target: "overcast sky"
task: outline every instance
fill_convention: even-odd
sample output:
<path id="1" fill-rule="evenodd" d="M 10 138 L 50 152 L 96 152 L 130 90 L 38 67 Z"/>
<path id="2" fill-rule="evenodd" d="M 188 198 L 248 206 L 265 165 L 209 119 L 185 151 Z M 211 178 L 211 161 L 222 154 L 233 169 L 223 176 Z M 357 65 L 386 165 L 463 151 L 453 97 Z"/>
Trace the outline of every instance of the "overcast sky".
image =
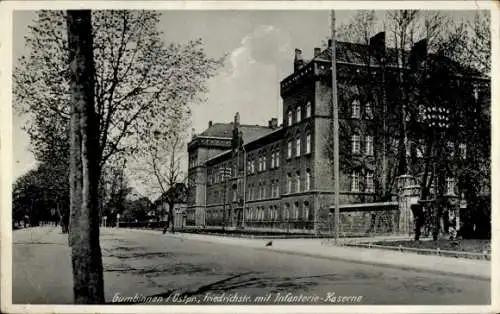
<path id="1" fill-rule="evenodd" d="M 279 90 L 279 81 L 292 72 L 294 48 L 302 48 L 305 58 L 310 58 L 315 47 L 320 47 L 322 42 L 329 35 L 329 11 L 223 11 L 164 11 L 159 27 L 164 33 L 165 42 L 181 42 L 200 37 L 205 41 L 207 55 L 219 57 L 227 52 L 228 58 L 224 67 L 217 76 L 210 80 L 208 98 L 206 103 L 194 105 L 192 109 L 193 114 L 192 123 L 197 133 L 202 132 L 207 126 L 209 120 L 216 122 L 231 122 L 235 112 L 240 112 L 241 122 L 247 124 L 266 124 L 271 117 L 281 118 Z M 24 122 L 22 118 L 14 116 L 13 123 L 14 160 L 15 164 L 13 171 L 14 179 L 34 166 L 33 156 L 28 152 L 29 142 L 28 136 L 20 129 Z M 34 16 L 34 12 L 17 10 L 14 14 L 13 55 L 14 60 L 26 52 L 24 38 L 28 33 L 28 27 Z M 347 21 L 356 11 L 337 11 L 337 25 Z M 458 17 L 471 15 L 471 12 L 449 13 Z M 380 11 L 377 15 L 382 16 L 384 11 Z"/>

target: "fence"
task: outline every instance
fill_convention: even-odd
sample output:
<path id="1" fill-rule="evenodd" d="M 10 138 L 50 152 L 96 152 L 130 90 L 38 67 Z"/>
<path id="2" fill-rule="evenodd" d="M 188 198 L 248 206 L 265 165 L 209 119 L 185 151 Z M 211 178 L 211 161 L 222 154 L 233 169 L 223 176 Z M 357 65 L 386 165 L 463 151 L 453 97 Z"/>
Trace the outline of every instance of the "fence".
<path id="1" fill-rule="evenodd" d="M 418 254 L 435 255 L 441 256 L 456 257 L 464 257 L 472 259 L 476 259 L 491 260 L 491 253 L 487 251 L 483 251 L 482 253 L 475 252 L 455 251 L 435 249 L 427 249 L 419 248 L 403 247 L 402 245 L 396 246 L 391 246 L 381 245 L 369 243 L 346 243 L 345 246 L 355 247 L 376 248 L 396 251 L 403 252 L 414 252 Z"/>

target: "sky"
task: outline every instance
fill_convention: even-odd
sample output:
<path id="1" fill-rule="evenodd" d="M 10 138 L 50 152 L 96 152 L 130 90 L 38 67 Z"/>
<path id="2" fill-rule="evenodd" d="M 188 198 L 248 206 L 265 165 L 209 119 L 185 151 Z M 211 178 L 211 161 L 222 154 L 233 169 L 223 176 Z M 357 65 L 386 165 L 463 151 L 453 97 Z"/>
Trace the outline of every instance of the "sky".
<path id="1" fill-rule="evenodd" d="M 252 11 L 248 10 L 200 11 L 188 11 L 162 11 L 162 17 L 158 27 L 164 34 L 164 42 L 182 42 L 201 37 L 205 44 L 206 53 L 212 57 L 219 57 L 227 53 L 227 59 L 224 66 L 215 77 L 208 82 L 209 90 L 206 103 L 192 105 L 192 126 L 197 134 L 206 129 L 210 120 L 214 122 L 231 122 L 236 112 L 240 113 L 241 124 L 266 124 L 270 118 L 275 117 L 281 120 L 281 100 L 279 94 L 279 81 L 293 72 L 294 48 L 302 49 L 305 59 L 311 58 L 314 47 L 321 47 L 324 40 L 329 36 L 330 28 L 329 11 Z M 14 164 L 13 175 L 15 179 L 36 165 L 35 160 L 29 150 L 29 138 L 21 128 L 25 122 L 23 118 L 14 114 L 13 121 Z M 28 27 L 36 13 L 32 11 L 15 11 L 13 17 L 13 66 L 20 56 L 27 53 L 24 36 L 28 35 Z M 348 21 L 357 11 L 336 11 L 337 26 Z M 380 11 L 378 15 L 383 16 L 384 12 Z M 464 12 L 457 15 L 469 14 Z"/>

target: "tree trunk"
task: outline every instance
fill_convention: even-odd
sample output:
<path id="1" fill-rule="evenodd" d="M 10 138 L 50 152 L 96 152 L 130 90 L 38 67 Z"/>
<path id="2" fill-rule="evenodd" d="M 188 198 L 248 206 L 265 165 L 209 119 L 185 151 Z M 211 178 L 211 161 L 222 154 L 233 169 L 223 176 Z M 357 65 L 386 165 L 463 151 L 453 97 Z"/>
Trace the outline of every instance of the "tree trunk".
<path id="1" fill-rule="evenodd" d="M 94 74 L 91 14 L 89 10 L 70 11 L 66 15 L 68 34 L 69 56 L 71 75 L 70 87 L 72 111 L 71 115 L 70 158 L 70 206 L 69 241 L 71 248 L 72 258 L 74 293 L 74 303 L 79 304 L 104 304 L 103 274 L 102 259 L 99 241 L 99 219 L 97 203 L 99 170 L 96 152 L 97 144 L 95 129 L 96 125 L 94 107 Z"/>
<path id="2" fill-rule="evenodd" d="M 168 215 L 170 223 L 170 232 L 173 233 L 175 232 L 175 228 L 174 223 L 175 225 L 174 218 L 174 204 L 176 203 L 170 202 L 169 203 L 169 208 Z"/>

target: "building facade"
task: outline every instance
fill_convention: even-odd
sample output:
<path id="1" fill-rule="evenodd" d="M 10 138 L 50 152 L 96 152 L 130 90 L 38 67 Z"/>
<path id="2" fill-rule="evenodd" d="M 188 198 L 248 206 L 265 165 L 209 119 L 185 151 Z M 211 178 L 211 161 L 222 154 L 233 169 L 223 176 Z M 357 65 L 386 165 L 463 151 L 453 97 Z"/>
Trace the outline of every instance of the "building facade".
<path id="1" fill-rule="evenodd" d="M 303 59 L 301 50 L 296 48 L 292 74 L 281 81 L 280 91 L 283 102 L 282 112 L 283 120 L 279 126 L 277 119 L 271 119 L 267 126 L 252 126 L 241 124 L 238 113 L 232 123 L 210 123 L 205 131 L 193 137 L 188 146 L 189 157 L 188 182 L 189 188 L 187 224 L 202 226 L 224 226 L 308 232 L 318 232 L 331 228 L 334 196 L 333 186 L 332 127 L 332 104 L 331 41 L 325 50 L 314 48 L 314 58 L 308 61 Z M 428 145 L 436 142 L 428 141 L 429 133 L 421 119 L 426 114 L 412 109 L 420 106 L 402 106 L 402 99 L 406 96 L 406 102 L 424 102 L 420 92 L 430 74 L 424 67 L 434 67 L 428 54 L 417 45 L 410 53 L 409 64 L 402 65 L 397 62 L 397 53 L 385 47 L 385 33 L 380 33 L 373 37 L 369 45 L 336 42 L 336 67 L 340 133 L 339 141 L 340 155 L 340 202 L 344 208 L 353 208 L 351 204 L 364 204 L 359 208 L 369 208 L 371 203 L 393 201 L 395 178 L 399 171 L 412 174 L 422 181 Z M 457 83 L 455 87 L 471 97 L 461 97 L 489 111 L 489 81 L 479 76 L 466 76 L 455 68 L 451 82 Z M 444 138 L 455 151 L 454 156 L 457 165 L 465 161 L 468 142 L 474 141 L 474 136 L 467 133 L 467 126 L 459 123 L 468 120 L 463 115 L 464 110 L 473 106 L 468 103 L 460 107 L 449 99 L 442 103 L 453 111 L 453 121 L 457 121 L 460 132 Z M 455 183 L 457 166 L 446 173 L 446 184 L 450 193 L 460 194 Z M 395 90 L 402 90 L 401 78 L 405 79 L 405 96 Z"/>

